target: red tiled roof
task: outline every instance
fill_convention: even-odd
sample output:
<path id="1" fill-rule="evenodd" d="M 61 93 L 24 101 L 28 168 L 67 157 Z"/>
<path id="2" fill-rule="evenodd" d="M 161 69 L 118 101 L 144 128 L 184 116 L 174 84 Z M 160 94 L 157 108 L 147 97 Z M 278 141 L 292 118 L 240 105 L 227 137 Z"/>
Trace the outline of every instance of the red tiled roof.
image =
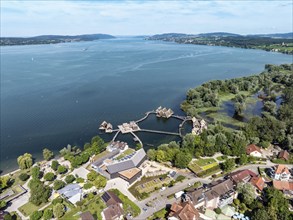
<path id="1" fill-rule="evenodd" d="M 285 174 L 290 174 L 289 169 L 284 165 L 281 164 L 277 165 L 277 167 L 275 173 L 278 174 L 287 173 Z"/>
<path id="2" fill-rule="evenodd" d="M 256 177 L 257 175 L 253 172 L 251 170 L 245 169 L 247 170 L 242 170 L 235 172 L 231 174 L 230 173 L 230 177 L 235 183 L 244 182 L 248 182 L 252 177 Z"/>
<path id="3" fill-rule="evenodd" d="M 284 159 L 285 160 L 289 160 L 289 153 L 285 150 L 284 150 L 280 152 L 278 156 L 278 158 Z"/>
<path id="4" fill-rule="evenodd" d="M 283 181 L 273 180 L 273 184 L 274 188 L 278 189 L 279 190 L 288 190 L 293 191 L 293 182 Z"/>
<path id="5" fill-rule="evenodd" d="M 171 207 L 171 211 L 169 215 L 169 216 L 173 216 L 176 217 L 181 220 L 195 220 L 199 219 L 199 213 L 194 207 L 192 203 L 193 202 L 187 201 L 189 202 L 180 203 L 182 204 L 173 203 Z"/>
<path id="6" fill-rule="evenodd" d="M 257 152 L 261 153 L 261 151 L 259 147 L 253 144 L 249 145 L 246 147 L 246 152 L 249 156 L 252 152 L 259 151 Z"/>
<path id="7" fill-rule="evenodd" d="M 265 183 L 262 177 L 260 176 L 258 177 L 252 177 L 250 181 L 250 183 L 260 190 L 261 191 L 263 190 Z"/>

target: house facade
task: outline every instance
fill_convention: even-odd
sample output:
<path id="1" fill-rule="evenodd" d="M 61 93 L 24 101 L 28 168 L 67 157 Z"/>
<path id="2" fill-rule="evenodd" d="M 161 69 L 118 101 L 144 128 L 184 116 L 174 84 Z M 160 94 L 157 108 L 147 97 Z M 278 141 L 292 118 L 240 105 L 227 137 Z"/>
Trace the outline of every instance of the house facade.
<path id="1" fill-rule="evenodd" d="M 246 147 L 246 154 L 250 156 L 257 157 L 262 157 L 262 155 L 261 148 L 253 144 L 249 145 Z"/>
<path id="2" fill-rule="evenodd" d="M 291 175 L 289 170 L 288 167 L 287 167 L 284 165 L 280 164 L 276 166 L 276 168 L 274 178 L 276 180 L 284 181 L 288 181 L 290 179 Z"/>

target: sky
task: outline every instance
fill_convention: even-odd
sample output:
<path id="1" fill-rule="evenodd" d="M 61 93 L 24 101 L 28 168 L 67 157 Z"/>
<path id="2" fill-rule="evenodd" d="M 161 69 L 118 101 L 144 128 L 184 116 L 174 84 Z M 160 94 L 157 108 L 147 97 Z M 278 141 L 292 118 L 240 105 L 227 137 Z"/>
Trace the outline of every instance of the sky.
<path id="1" fill-rule="evenodd" d="M 116 35 L 149 35 L 163 33 L 183 33 L 194 34 L 212 32 L 228 32 L 242 34 L 273 33 L 292 32 L 293 26 L 292 8 L 293 6 L 292 0 L 272 1 L 256 0 L 252 1 L 240 0 L 219 0 L 183 1 L 185 0 L 145 1 L 140 0 L 118 1 L 64 1 L 50 0 L 42 1 L 38 0 L 32 1 L 24 0 L 18 1 L 4 0 L 0 0 L 1 8 L 1 37 L 15 36 L 20 37 L 53 34 L 68 35 L 102 33 Z"/>

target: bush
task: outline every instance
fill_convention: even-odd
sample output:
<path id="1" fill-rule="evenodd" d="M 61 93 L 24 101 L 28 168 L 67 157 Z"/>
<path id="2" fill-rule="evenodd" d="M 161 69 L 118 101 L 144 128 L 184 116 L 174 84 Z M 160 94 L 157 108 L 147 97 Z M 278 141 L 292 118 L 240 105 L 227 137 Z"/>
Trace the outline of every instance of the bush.
<path id="1" fill-rule="evenodd" d="M 50 209 L 45 209 L 44 213 L 43 214 L 43 219 L 45 220 L 49 220 L 53 218 L 53 210 L 49 208 Z"/>
<path id="2" fill-rule="evenodd" d="M 54 183 L 54 187 L 53 185 L 54 190 L 58 190 L 62 188 L 66 185 L 65 182 L 64 182 L 60 180 L 56 180 Z"/>
<path id="3" fill-rule="evenodd" d="M 218 165 L 216 166 L 215 166 L 211 168 L 201 172 L 197 174 L 198 177 L 202 177 L 207 175 L 207 174 L 215 172 L 219 170 L 220 172 L 220 166 Z"/>
<path id="4" fill-rule="evenodd" d="M 72 175 L 67 175 L 69 176 L 66 176 L 65 180 L 67 184 L 72 183 L 75 179 L 76 178 Z"/>
<path id="5" fill-rule="evenodd" d="M 26 173 L 22 173 L 19 175 L 19 179 L 22 181 L 27 181 L 25 180 L 29 179 L 30 176 Z"/>
<path id="6" fill-rule="evenodd" d="M 176 178 L 176 181 L 174 182 L 181 182 L 186 178 L 184 176 L 180 175 Z"/>
<path id="7" fill-rule="evenodd" d="M 65 206 L 63 204 L 57 203 L 59 204 L 56 204 L 53 208 L 54 217 L 57 218 L 61 218 L 65 213 Z"/>
<path id="8" fill-rule="evenodd" d="M 76 182 L 79 183 L 84 183 L 84 179 L 80 177 L 78 177 L 77 179 L 76 177 Z"/>
<path id="9" fill-rule="evenodd" d="M 51 164 L 51 168 L 55 171 L 57 171 L 58 167 L 60 164 L 57 162 L 59 161 L 53 160 Z"/>
<path id="10" fill-rule="evenodd" d="M 51 172 L 49 172 L 44 175 L 44 179 L 47 181 L 53 181 L 55 178 L 55 174 Z"/>
<path id="11" fill-rule="evenodd" d="M 59 197 L 55 199 L 52 201 L 53 206 L 54 205 L 55 205 L 59 203 L 63 203 L 63 198 Z"/>
<path id="12" fill-rule="evenodd" d="M 90 183 L 89 183 L 85 183 L 83 187 L 85 189 L 89 189 L 94 185 Z"/>
<path id="13" fill-rule="evenodd" d="M 217 208 L 213 210 L 218 214 L 222 214 L 220 213 L 222 212 L 220 208 Z"/>
<path id="14" fill-rule="evenodd" d="M 42 211 L 34 211 L 30 216 L 30 220 L 37 220 L 41 219 L 43 215 Z"/>
<path id="15" fill-rule="evenodd" d="M 63 174 L 67 172 L 67 168 L 61 165 L 59 165 L 57 169 L 57 171 L 59 174 Z"/>

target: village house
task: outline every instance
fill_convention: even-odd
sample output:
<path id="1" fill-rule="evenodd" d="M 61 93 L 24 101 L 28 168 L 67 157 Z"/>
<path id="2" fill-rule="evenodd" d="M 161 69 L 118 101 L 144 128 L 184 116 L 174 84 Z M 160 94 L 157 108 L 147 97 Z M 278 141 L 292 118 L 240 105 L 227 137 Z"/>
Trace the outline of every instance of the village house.
<path id="1" fill-rule="evenodd" d="M 255 173 L 250 170 L 246 169 L 244 170 L 237 171 L 235 172 L 230 174 L 229 176 L 230 178 L 234 183 L 236 185 L 241 182 L 246 183 L 250 181 L 251 179 L 252 178 L 258 176 Z"/>
<path id="2" fill-rule="evenodd" d="M 280 164 L 276 166 L 276 168 L 274 178 L 276 180 L 287 181 L 289 180 L 291 175 L 290 176 L 290 172 L 287 166 Z"/>
<path id="3" fill-rule="evenodd" d="M 209 190 L 205 191 L 202 188 L 192 192 L 188 192 L 185 196 L 186 200 L 190 199 L 193 203 L 195 208 L 198 208 L 203 206 L 211 209 L 224 207 L 225 205 L 233 203 L 233 199 L 237 198 L 237 191 L 235 191 L 233 181 L 229 179 L 228 180 L 224 180 L 220 182 L 216 182 Z"/>
<path id="4" fill-rule="evenodd" d="M 199 218 L 199 212 L 195 208 L 192 202 L 189 200 L 190 201 L 176 203 L 176 202 L 172 204 L 168 218 L 168 220 L 198 220 Z"/>
<path id="5" fill-rule="evenodd" d="M 261 192 L 263 189 L 265 185 L 265 181 L 264 181 L 263 177 L 259 176 L 254 176 L 256 177 L 252 177 L 250 181 L 250 182 L 257 190 L 257 192 Z"/>
<path id="6" fill-rule="evenodd" d="M 156 115 L 157 117 L 170 118 L 174 113 L 170 108 L 168 109 L 164 107 L 163 109 L 161 106 L 157 108 L 156 111 Z"/>
<path id="7" fill-rule="evenodd" d="M 284 159 L 282 160 L 288 161 L 289 159 L 289 155 L 288 151 L 284 150 L 283 150 L 279 153 L 278 158 L 280 159 Z"/>
<path id="8" fill-rule="evenodd" d="M 123 205 L 121 200 L 112 192 L 107 191 L 107 192 L 104 193 L 101 198 L 107 206 L 107 208 L 105 208 L 101 214 L 103 220 L 122 220 L 123 218 Z"/>
<path id="9" fill-rule="evenodd" d="M 284 194 L 292 197 L 293 195 L 293 182 L 286 181 L 274 180 L 273 181 L 273 187 L 279 190 L 283 191 Z"/>
<path id="10" fill-rule="evenodd" d="M 262 153 L 260 148 L 257 146 L 253 144 L 249 145 L 246 147 L 246 154 L 250 156 L 257 157 L 262 157 Z"/>
<path id="11" fill-rule="evenodd" d="M 107 151 L 112 152 L 116 150 L 124 151 L 125 150 L 129 148 L 128 144 L 125 142 L 115 141 L 117 142 L 113 141 L 107 146 L 106 150 L 107 148 Z"/>

